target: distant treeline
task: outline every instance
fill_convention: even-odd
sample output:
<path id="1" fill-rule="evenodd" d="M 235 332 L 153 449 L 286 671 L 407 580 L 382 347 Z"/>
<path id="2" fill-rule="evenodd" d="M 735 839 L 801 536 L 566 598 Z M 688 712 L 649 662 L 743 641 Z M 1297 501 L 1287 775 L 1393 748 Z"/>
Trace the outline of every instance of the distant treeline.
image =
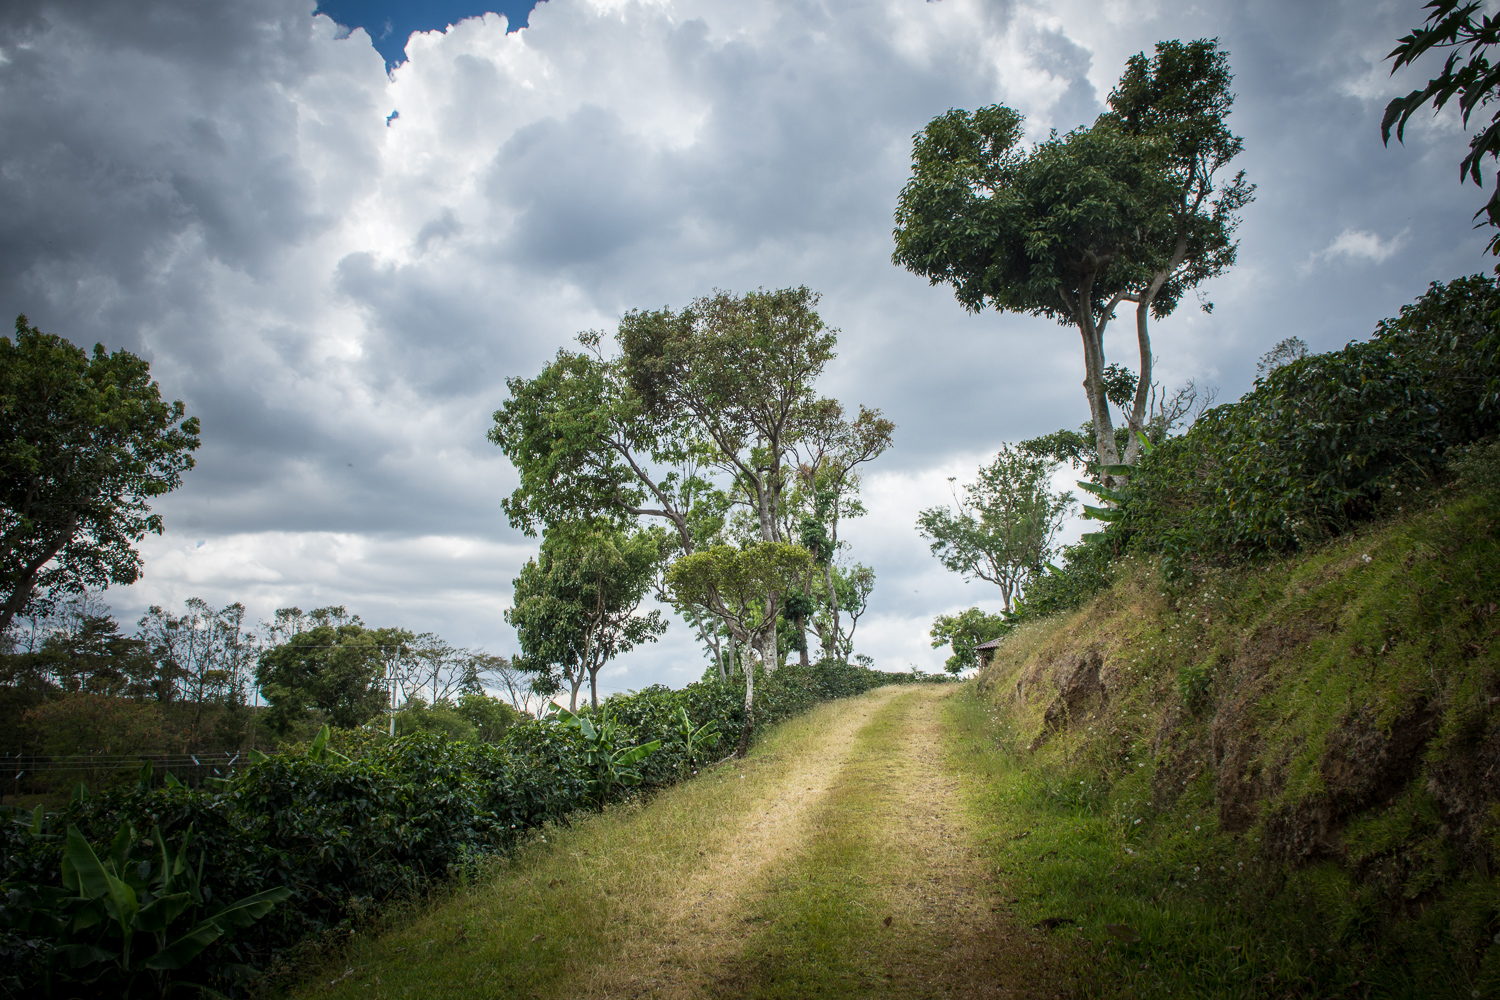
<path id="1" fill-rule="evenodd" d="M 88 591 L 56 601 L 33 617 L 17 617 L 0 641 L 0 752 L 61 756 L 81 754 L 188 753 L 270 748 L 288 739 L 307 739 L 322 723 L 349 729 L 380 720 L 387 731 L 436 730 L 458 739 L 494 741 L 510 723 L 539 704 L 504 657 L 452 646 L 437 636 L 393 628 L 370 628 L 343 608 L 283 609 L 252 630 L 242 603 L 216 609 L 198 597 L 187 600 L 181 614 L 153 605 L 128 634 L 96 592 Z"/>

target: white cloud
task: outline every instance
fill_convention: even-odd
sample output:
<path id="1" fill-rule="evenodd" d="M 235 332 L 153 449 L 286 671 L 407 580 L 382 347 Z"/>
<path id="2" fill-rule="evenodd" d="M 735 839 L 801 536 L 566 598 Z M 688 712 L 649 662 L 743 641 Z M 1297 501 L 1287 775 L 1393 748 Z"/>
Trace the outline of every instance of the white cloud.
<path id="1" fill-rule="evenodd" d="M 1379 265 L 1403 248 L 1409 230 L 1404 230 L 1387 239 L 1372 231 L 1347 228 L 1334 237 L 1326 247 L 1309 255 L 1303 270 L 1310 270 L 1316 263 L 1332 261 L 1338 258 L 1368 261 Z"/>
<path id="2" fill-rule="evenodd" d="M 709 289 L 806 284 L 824 293 L 823 316 L 844 333 L 824 391 L 882 408 L 898 423 L 897 446 L 868 477 L 870 517 L 849 527 L 855 557 L 877 569 L 876 603 L 856 645 L 886 666 L 940 665 L 924 634 L 933 614 L 994 600 L 939 568 L 912 527 L 918 508 L 946 499 L 946 475 L 966 476 L 1000 444 L 1085 420 L 1076 332 L 1040 319 L 963 312 L 948 293 L 890 265 L 891 211 L 907 171 L 910 136 L 946 109 L 1007 101 L 1027 114 L 1034 134 L 1089 123 L 1128 55 L 1163 37 L 1221 34 L 1234 57 L 1246 163 L 1261 199 L 1247 210 L 1242 254 L 1212 317 L 1184 314 L 1156 325 L 1163 371 L 1228 370 L 1247 384 L 1265 327 L 1297 327 L 1315 347 L 1361 334 L 1432 280 L 1476 265 L 1484 239 L 1466 236 L 1473 193 L 1452 181 L 1457 157 L 1381 155 L 1375 123 L 1353 120 L 1335 84 L 1349 72 L 1311 59 L 1332 20 L 1366 52 L 1410 25 L 1371 20 L 1355 0 L 1314 10 L 1283 0 L 1274 38 L 1232 3 L 831 0 L 824 4 L 549 0 L 515 33 L 495 14 L 411 37 L 406 61 L 390 76 L 362 30 L 345 37 L 306 0 L 207 5 L 180 0 L 34 0 L 0 17 L 0 306 L 75 340 L 143 351 L 165 390 L 204 420 L 204 449 L 184 488 L 160 503 L 170 534 L 147 542 L 145 580 L 107 595 L 127 620 L 149 603 L 244 600 L 258 617 L 285 605 L 345 604 L 364 617 L 507 651 L 509 582 L 535 543 L 510 530 L 498 508 L 515 475 L 483 436 L 509 376 L 532 374 L 579 329 L 612 328 L 624 309 L 682 304 Z M 1405 241 L 1423 253 L 1405 285 L 1369 286 L 1361 268 L 1327 268 L 1317 283 L 1292 281 L 1306 247 L 1341 225 L 1351 227 L 1317 258 L 1384 260 Z M 698 676 L 692 638 L 678 625 L 662 644 L 630 655 L 610 683 L 628 687 Z M 1132 347 L 1125 323 L 1107 346 L 1128 364 Z M 1404 234 L 1378 238 L 1399 201 Z"/>

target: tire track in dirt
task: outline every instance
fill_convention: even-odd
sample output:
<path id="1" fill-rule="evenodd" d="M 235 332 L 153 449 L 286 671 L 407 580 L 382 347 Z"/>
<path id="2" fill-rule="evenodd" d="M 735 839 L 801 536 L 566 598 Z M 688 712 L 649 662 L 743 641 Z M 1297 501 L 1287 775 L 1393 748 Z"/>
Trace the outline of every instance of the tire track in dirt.
<path id="1" fill-rule="evenodd" d="M 890 763 L 900 779 L 890 782 L 890 821 L 871 831 L 880 852 L 902 860 L 890 869 L 907 873 L 879 887 L 889 909 L 891 941 L 882 956 L 891 995 L 904 997 L 1047 998 L 1072 995 L 1071 964 L 1044 934 L 1018 926 L 971 828 L 943 736 L 943 702 L 955 688 L 912 692 L 900 736 L 889 745 Z"/>
<path id="2" fill-rule="evenodd" d="M 705 996 L 719 969 L 738 955 L 752 931 L 746 928 L 744 915 L 749 903 L 764 890 L 767 874 L 801 853 L 807 843 L 809 822 L 849 762 L 860 734 L 877 712 L 905 689 L 885 686 L 841 705 L 830 726 L 786 764 L 788 769 L 747 813 L 745 822 L 725 840 L 704 853 L 704 859 L 679 892 L 652 907 L 652 933 L 634 939 L 613 960 L 595 967 L 566 991 L 569 996 L 611 998 L 651 997 L 672 1000 Z M 721 765 L 726 769 L 773 764 L 771 760 Z"/>

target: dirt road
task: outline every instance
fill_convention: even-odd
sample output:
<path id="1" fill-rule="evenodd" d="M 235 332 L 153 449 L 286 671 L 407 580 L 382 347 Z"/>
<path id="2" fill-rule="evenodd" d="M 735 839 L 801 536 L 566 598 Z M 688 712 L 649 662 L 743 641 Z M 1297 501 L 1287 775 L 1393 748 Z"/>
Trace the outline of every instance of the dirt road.
<path id="1" fill-rule="evenodd" d="M 799 748 L 796 758 L 747 813 L 746 821 L 694 875 L 641 936 L 562 992 L 573 996 L 690 998 L 840 996 L 1048 997 L 1062 995 L 1060 967 L 1043 937 L 1017 929 L 971 835 L 941 730 L 942 703 L 953 687 L 889 687 L 835 707 L 832 726 Z"/>
<path id="2" fill-rule="evenodd" d="M 955 686 L 893 686 L 821 706 L 776 728 L 745 760 L 728 762 L 653 799 L 554 829 L 468 888 L 373 937 L 353 939 L 326 973 L 296 991 L 299 996 L 378 998 L 627 998 L 982 997 L 1048 998 L 1068 996 L 1066 966 L 1052 937 L 1015 926 L 998 880 L 973 833 L 955 764 L 966 752 L 944 728 L 945 699 L 956 696 Z"/>

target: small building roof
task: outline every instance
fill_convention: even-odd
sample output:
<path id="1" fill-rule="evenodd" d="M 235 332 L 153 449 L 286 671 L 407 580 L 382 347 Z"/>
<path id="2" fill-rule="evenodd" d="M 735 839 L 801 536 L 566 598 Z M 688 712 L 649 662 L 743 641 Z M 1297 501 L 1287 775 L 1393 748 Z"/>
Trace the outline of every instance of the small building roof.
<path id="1" fill-rule="evenodd" d="M 1004 637 L 1002 636 L 987 641 L 976 646 L 974 650 L 979 651 L 997 648 L 1002 642 Z"/>

